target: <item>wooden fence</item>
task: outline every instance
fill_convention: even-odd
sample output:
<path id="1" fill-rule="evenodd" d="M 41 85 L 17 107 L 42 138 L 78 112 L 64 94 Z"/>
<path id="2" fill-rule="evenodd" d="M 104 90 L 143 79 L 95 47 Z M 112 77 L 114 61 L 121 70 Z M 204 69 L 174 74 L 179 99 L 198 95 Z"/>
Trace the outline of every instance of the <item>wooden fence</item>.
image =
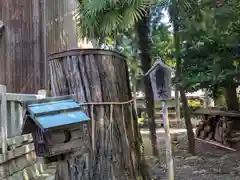
<path id="1" fill-rule="evenodd" d="M 170 127 L 173 128 L 185 128 L 185 122 L 183 118 L 183 113 L 181 113 L 180 123 L 177 120 L 175 105 L 175 99 L 171 99 L 167 101 L 168 114 L 168 118 L 170 122 Z M 160 100 L 159 102 L 155 102 L 155 119 L 157 127 L 163 127 L 162 112 L 162 103 Z M 140 112 L 145 112 L 146 110 L 145 103 L 145 99 L 143 98 L 137 98 L 136 101 L 136 105 L 139 113 Z M 199 117 L 197 116 L 193 116 L 192 115 L 191 120 L 193 127 L 197 127 L 196 126 L 199 122 Z M 148 125 L 147 122 L 148 121 L 145 121 L 145 125 Z M 140 114 L 138 114 L 138 115 L 140 119 Z M 144 119 L 145 119 L 145 117 L 141 117 Z"/>
<path id="2" fill-rule="evenodd" d="M 8 138 L 5 144 L 7 148 L 6 152 L 4 152 L 0 153 L 0 179 L 5 180 L 22 180 L 33 179 L 40 176 L 44 171 L 45 167 L 43 161 L 44 160 L 39 161 L 36 156 L 33 140 L 31 134 L 27 134 L 27 135 L 20 136 L 16 136 L 13 138 Z"/>
<path id="3" fill-rule="evenodd" d="M 21 135 L 21 129 L 23 121 L 23 115 L 24 111 L 20 103 L 21 101 L 41 98 L 44 97 L 40 95 L 28 94 L 15 94 L 6 92 L 6 86 L 0 84 L 0 124 L 1 128 L 0 141 L 1 142 L 0 149 L 0 179 L 7 180 L 13 180 L 17 179 L 19 180 L 28 179 L 32 179 L 37 176 L 43 172 L 44 167 L 42 162 L 38 162 L 36 156 L 33 141 L 31 134 Z"/>
<path id="4" fill-rule="evenodd" d="M 20 93 L 37 93 L 38 89 L 47 87 L 48 80 L 47 69 L 47 54 L 70 49 L 78 46 L 77 42 L 76 23 L 74 19 L 74 12 L 78 5 L 78 0 L 0 0 L 0 19 L 5 25 L 4 31 L 0 40 L 0 84 L 5 84 L 8 88 L 8 92 Z"/>
<path id="5" fill-rule="evenodd" d="M 12 137 L 20 135 L 22 123 L 23 123 L 23 110 L 20 102 L 22 101 L 38 99 L 43 97 L 42 95 L 30 94 L 22 94 L 10 93 L 6 93 L 6 86 L 2 85 L 0 85 L 0 94 L 1 118 L 0 122 L 2 130 L 3 129 L 4 129 L 4 133 L 7 138 L 12 138 Z M 3 135 L 2 136 L 3 133 L 1 129 L 1 131 L 1 138 Z"/>

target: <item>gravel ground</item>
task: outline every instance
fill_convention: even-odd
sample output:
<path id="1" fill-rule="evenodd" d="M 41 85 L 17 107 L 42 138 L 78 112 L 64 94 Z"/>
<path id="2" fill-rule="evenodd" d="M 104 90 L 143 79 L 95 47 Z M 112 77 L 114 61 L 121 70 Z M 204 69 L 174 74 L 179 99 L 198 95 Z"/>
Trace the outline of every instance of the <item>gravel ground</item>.
<path id="1" fill-rule="evenodd" d="M 193 156 L 187 153 L 187 147 L 186 130 L 177 130 L 171 129 L 172 136 L 177 140 L 172 143 L 175 171 L 175 180 L 240 180 L 240 153 L 234 153 L 230 151 L 221 149 L 213 146 L 199 143 L 196 143 L 197 155 Z M 157 134 L 158 134 L 160 156 L 159 160 L 151 156 L 151 150 L 150 146 L 151 144 L 149 140 L 148 132 L 142 132 L 146 155 L 146 158 L 150 168 L 150 170 L 154 180 L 167 180 L 166 173 L 167 175 L 167 167 L 165 159 L 164 131 L 163 129 L 159 129 Z M 43 176 L 38 180 L 52 180 L 52 176 L 55 171 L 55 165 L 51 165 Z M 50 179 L 46 178 L 49 176 Z"/>
<path id="2" fill-rule="evenodd" d="M 185 135 L 180 135 L 182 136 L 178 136 L 177 140 L 173 142 L 173 151 L 175 171 L 175 180 L 240 180 L 240 157 L 238 153 L 234 153 L 227 150 L 220 149 L 213 146 L 200 143 L 196 143 L 197 155 L 193 156 L 187 153 L 187 140 Z M 150 167 L 151 172 L 153 176 L 153 179 L 158 180 L 166 180 L 167 168 L 165 160 L 165 154 L 164 141 L 160 139 L 159 145 L 160 143 L 160 159 L 153 158 L 151 155 L 146 157 Z"/>

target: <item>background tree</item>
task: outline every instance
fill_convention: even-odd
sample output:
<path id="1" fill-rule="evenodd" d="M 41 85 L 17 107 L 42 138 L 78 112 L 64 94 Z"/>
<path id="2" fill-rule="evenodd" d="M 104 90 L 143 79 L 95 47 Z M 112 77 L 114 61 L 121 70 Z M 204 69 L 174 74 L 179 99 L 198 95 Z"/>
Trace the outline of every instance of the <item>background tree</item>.
<path id="1" fill-rule="evenodd" d="M 187 98 L 185 94 L 185 88 L 182 84 L 182 80 L 181 76 L 182 72 L 182 64 L 181 49 L 182 41 L 183 43 L 181 36 L 181 12 L 185 10 L 192 11 L 196 10 L 196 5 L 195 1 L 191 0 L 189 1 L 181 0 L 183 1 L 171 0 L 165 0 L 161 1 L 160 6 L 164 9 L 168 11 L 173 28 L 174 48 L 174 56 L 176 60 L 176 66 L 175 68 L 176 70 L 174 79 L 176 84 L 176 90 L 179 90 L 181 98 L 183 110 L 184 118 L 187 130 L 189 150 L 190 153 L 195 154 L 195 146 L 194 135 L 191 122 L 191 118 L 189 109 L 188 104 Z M 178 104 L 178 102 L 175 103 Z"/>
<path id="2" fill-rule="evenodd" d="M 129 0 L 125 1 L 112 1 L 106 0 L 102 1 L 94 0 L 91 1 L 80 1 L 79 0 L 80 4 L 77 16 L 78 18 L 78 26 L 81 37 L 86 37 L 91 40 L 97 41 L 98 45 L 102 44 L 103 40 L 107 37 L 111 37 L 115 38 L 115 34 L 126 32 L 130 29 L 134 29 L 136 33 L 137 44 L 139 51 L 139 56 L 141 60 L 141 66 L 144 75 L 148 71 L 152 64 L 150 52 L 150 46 L 151 42 L 149 38 L 149 18 L 150 8 L 151 2 L 144 0 L 139 0 L 133 1 Z M 153 153 L 153 155 L 158 156 L 157 142 L 156 131 L 156 127 L 154 115 L 154 103 L 151 84 L 148 77 L 144 77 L 146 106 L 151 137 Z"/>
<path id="3" fill-rule="evenodd" d="M 215 100 L 225 92 L 227 107 L 230 110 L 238 110 L 238 105 L 236 89 L 238 83 L 234 78 L 234 74 L 238 73 L 239 55 L 238 53 L 239 49 L 239 11 L 235 8 L 239 8 L 239 3 L 235 0 L 231 0 L 220 7 L 216 8 L 216 2 L 208 0 L 201 0 L 197 6 L 199 10 L 190 12 L 188 11 L 181 12 L 182 19 L 181 24 L 183 41 L 185 42 L 182 48 L 182 58 L 184 59 L 184 63 L 183 67 L 185 72 L 182 77 L 186 88 L 189 91 L 194 91 L 199 89 L 206 88 L 210 91 Z"/>
<path id="4" fill-rule="evenodd" d="M 152 62 L 151 57 L 155 55 L 152 52 L 152 42 L 149 36 L 151 30 L 150 26 L 152 18 L 151 10 L 157 14 L 155 19 L 159 18 L 162 15 L 155 10 L 158 9 L 158 5 L 164 5 L 165 8 L 169 9 L 170 15 L 172 18 L 174 27 L 178 27 L 177 23 L 180 23 L 180 18 L 178 14 L 174 13 L 179 8 L 177 7 L 172 11 L 173 7 L 172 4 L 177 1 L 166 1 L 162 0 L 161 4 L 157 4 L 155 7 L 151 7 L 152 4 L 157 2 L 150 2 L 142 0 L 130 1 L 110 1 L 106 0 L 101 2 L 93 0 L 94 1 L 80 1 L 80 6 L 78 16 L 78 26 L 83 37 L 87 37 L 91 40 L 98 40 L 98 43 L 102 43 L 106 37 L 116 38 L 116 35 L 133 30 L 136 35 L 137 45 L 139 52 L 143 74 L 147 72 L 151 66 Z M 150 77 L 144 77 L 146 105 L 152 144 L 153 152 L 154 156 L 158 156 L 156 132 L 156 126 L 154 116 L 154 103 L 150 80 L 148 78 Z M 183 89 L 181 93 L 183 102 L 185 109 L 184 113 L 188 131 L 189 138 L 192 137 L 192 139 L 189 139 L 190 144 L 193 144 L 193 135 L 188 108 L 187 107 L 187 101 L 185 96 L 184 87 L 181 85 Z M 178 40 L 180 32 L 175 28 L 174 34 L 175 44 L 174 43 L 175 51 L 174 56 L 177 60 L 177 68 L 179 72 L 181 66 L 180 49 L 180 41 Z M 182 1 L 181 6 L 188 7 L 189 5 L 188 1 Z M 118 44 L 116 40 L 116 44 Z"/>

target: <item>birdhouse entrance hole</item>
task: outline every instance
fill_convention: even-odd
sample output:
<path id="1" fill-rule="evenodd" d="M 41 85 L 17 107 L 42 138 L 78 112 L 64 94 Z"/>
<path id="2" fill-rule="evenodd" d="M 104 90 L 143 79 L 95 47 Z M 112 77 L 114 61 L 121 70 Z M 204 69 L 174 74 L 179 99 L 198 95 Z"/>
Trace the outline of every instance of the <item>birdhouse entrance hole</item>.
<path id="1" fill-rule="evenodd" d="M 69 142 L 73 139 L 71 138 L 75 135 L 72 135 L 70 130 L 62 130 L 60 131 L 53 131 L 55 132 L 51 134 L 51 142 L 55 144 L 57 144 L 64 143 L 64 144 Z"/>
<path id="2" fill-rule="evenodd" d="M 65 138 L 64 143 L 66 143 L 70 141 L 72 136 L 71 135 L 70 131 L 66 130 L 64 130 Z"/>

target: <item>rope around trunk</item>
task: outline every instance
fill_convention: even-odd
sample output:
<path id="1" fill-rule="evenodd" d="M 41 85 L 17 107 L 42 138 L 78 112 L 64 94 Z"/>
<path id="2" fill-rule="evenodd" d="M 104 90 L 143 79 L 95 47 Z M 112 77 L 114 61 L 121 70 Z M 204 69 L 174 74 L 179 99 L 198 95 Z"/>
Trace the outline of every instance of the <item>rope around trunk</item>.
<path id="1" fill-rule="evenodd" d="M 136 99 L 132 99 L 128 101 L 118 102 L 91 102 L 81 103 L 81 105 L 122 105 L 131 103 Z"/>

